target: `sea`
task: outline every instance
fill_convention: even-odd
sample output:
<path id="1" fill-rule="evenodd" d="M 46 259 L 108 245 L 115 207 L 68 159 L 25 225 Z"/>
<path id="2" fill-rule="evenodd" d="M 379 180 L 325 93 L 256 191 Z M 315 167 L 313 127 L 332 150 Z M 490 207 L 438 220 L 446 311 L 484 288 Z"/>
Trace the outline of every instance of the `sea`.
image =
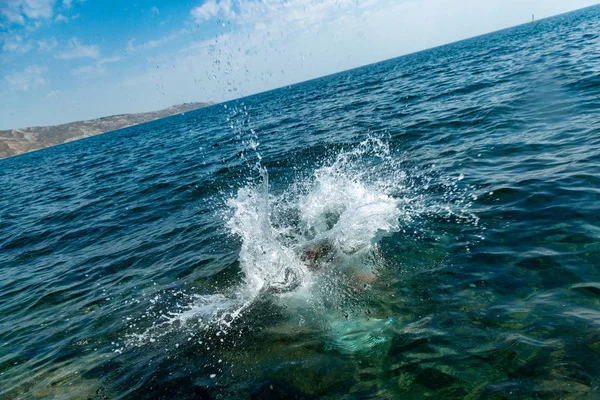
<path id="1" fill-rule="evenodd" d="M 600 399 L 600 7 L 594 7 L 190 112 L 0 161 L 0 399 Z"/>

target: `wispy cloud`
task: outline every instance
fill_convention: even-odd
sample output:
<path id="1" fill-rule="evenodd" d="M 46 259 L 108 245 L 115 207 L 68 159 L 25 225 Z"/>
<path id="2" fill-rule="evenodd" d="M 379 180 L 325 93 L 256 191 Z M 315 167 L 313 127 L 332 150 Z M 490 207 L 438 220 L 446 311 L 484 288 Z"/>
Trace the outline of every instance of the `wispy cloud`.
<path id="1" fill-rule="evenodd" d="M 345 13 L 361 13 L 366 10 L 389 2 L 382 0 L 289 0 L 284 1 L 272 0 L 249 1 L 235 0 L 207 0 L 202 5 L 191 10 L 191 16 L 193 21 L 200 24 L 212 19 L 218 18 L 222 20 L 235 21 L 238 27 L 242 27 L 276 31 L 276 33 L 291 33 L 296 30 L 304 30 L 313 26 L 319 25 L 325 21 Z"/>
<path id="2" fill-rule="evenodd" d="M 127 45 L 123 46 L 124 51 L 127 53 L 131 53 L 135 51 L 136 49 L 135 43 L 136 39 L 134 38 L 129 40 L 128 39 Z"/>
<path id="3" fill-rule="evenodd" d="M 121 60 L 123 59 L 119 56 L 111 56 L 113 57 L 109 57 L 103 58 L 98 60 L 97 64 L 103 65 L 104 64 L 113 63 Z"/>
<path id="4" fill-rule="evenodd" d="M 96 65 L 84 66 L 71 70 L 71 74 L 76 77 L 85 78 L 92 78 L 100 76 L 106 73 L 106 69 L 103 65 L 97 64 Z"/>
<path id="5" fill-rule="evenodd" d="M 221 18 L 227 20 L 235 18 L 235 13 L 233 10 L 231 0 L 207 0 L 200 6 L 192 9 L 191 16 L 196 23 L 201 24 L 213 18 Z"/>
<path id="6" fill-rule="evenodd" d="M 178 36 L 173 34 L 174 35 L 171 35 L 165 36 L 156 40 L 151 40 L 136 47 L 143 49 L 150 49 L 158 47 L 163 45 L 176 38 Z"/>
<path id="7" fill-rule="evenodd" d="M 133 52 L 137 50 L 147 50 L 157 48 L 162 46 L 176 39 L 189 31 L 186 27 L 175 32 L 166 35 L 157 39 L 147 41 L 147 42 L 137 45 L 135 45 L 136 38 L 129 40 L 125 49 L 126 52 Z"/>
<path id="8" fill-rule="evenodd" d="M 74 2 L 81 3 L 82 3 L 86 0 L 63 0 L 62 3 L 62 7 L 65 9 L 70 9 L 73 5 Z"/>
<path id="9" fill-rule="evenodd" d="M 50 38 L 37 41 L 38 49 L 38 50 L 42 52 L 49 51 L 53 49 L 58 46 L 58 42 L 55 37 L 50 37 Z"/>
<path id="10" fill-rule="evenodd" d="M 77 38 L 73 37 L 69 41 L 67 50 L 59 54 L 58 53 L 58 58 L 66 60 L 82 58 L 93 58 L 95 59 L 100 57 L 100 52 L 98 46 L 94 45 L 84 45 L 80 44 Z"/>
<path id="11" fill-rule="evenodd" d="M 378 0 L 359 1 L 353 0 L 295 0 L 281 1 L 263 0 L 265 1 L 238 2 L 239 11 L 236 17 L 236 23 L 252 26 L 259 24 L 266 24 L 267 28 L 279 30 L 305 29 L 315 25 L 320 25 L 324 21 L 340 15 L 351 13 L 374 7 L 383 2 Z"/>
<path id="12" fill-rule="evenodd" d="M 74 3 L 82 3 L 86 0 L 62 0 L 62 4 L 60 0 L 0 0 L 0 28 L 6 29 L 14 25 L 20 25 L 30 32 L 34 32 L 49 21 L 60 22 L 66 22 L 74 19 L 78 16 L 71 17 L 64 11 L 72 8 Z M 64 12 L 56 14 L 57 10 L 61 10 Z"/>
<path id="13" fill-rule="evenodd" d="M 84 79 L 96 78 L 106 74 L 107 70 L 107 64 L 114 63 L 123 59 L 119 56 L 115 56 L 103 58 L 98 59 L 94 65 L 89 65 L 76 68 L 70 71 L 72 76 Z"/>
<path id="14" fill-rule="evenodd" d="M 53 90 L 49 92 L 46 96 L 46 98 L 50 98 L 55 96 L 59 94 L 60 94 L 61 91 L 59 90 Z"/>
<path id="15" fill-rule="evenodd" d="M 67 22 L 78 19 L 81 16 L 78 14 L 76 14 L 72 16 L 66 16 L 63 14 L 57 14 L 55 18 L 54 19 L 55 22 Z"/>
<path id="16" fill-rule="evenodd" d="M 4 0 L 0 2 L 0 14 L 8 23 L 25 24 L 27 18 L 33 20 L 40 19 L 50 19 L 53 15 L 53 7 L 56 0 Z"/>
<path id="17" fill-rule="evenodd" d="M 3 45 L 2 50 L 8 52 L 15 52 L 24 54 L 28 52 L 31 48 L 31 44 L 24 42 L 23 38 L 19 35 L 17 35 L 6 38 Z"/>
<path id="18" fill-rule="evenodd" d="M 48 81 L 43 76 L 47 69 L 48 68 L 37 66 L 28 66 L 25 70 L 7 75 L 4 79 L 12 89 L 27 91 L 31 89 L 45 85 Z"/>

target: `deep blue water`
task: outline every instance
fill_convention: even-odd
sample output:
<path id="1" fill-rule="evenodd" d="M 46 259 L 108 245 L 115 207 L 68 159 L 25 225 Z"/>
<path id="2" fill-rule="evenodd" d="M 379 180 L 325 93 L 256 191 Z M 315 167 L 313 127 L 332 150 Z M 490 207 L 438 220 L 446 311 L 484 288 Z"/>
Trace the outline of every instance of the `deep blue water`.
<path id="1" fill-rule="evenodd" d="M 600 397 L 600 6 L 235 101 L 0 161 L 0 398 L 151 399 L 396 398 L 593 399 Z"/>

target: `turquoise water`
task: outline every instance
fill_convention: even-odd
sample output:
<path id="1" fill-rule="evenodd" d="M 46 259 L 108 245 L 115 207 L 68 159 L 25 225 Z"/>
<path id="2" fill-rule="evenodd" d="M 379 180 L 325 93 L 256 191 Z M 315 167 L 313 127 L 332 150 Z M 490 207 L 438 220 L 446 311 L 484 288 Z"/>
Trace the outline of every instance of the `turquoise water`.
<path id="1" fill-rule="evenodd" d="M 403 398 L 510 399 L 549 398 L 596 399 L 600 393 L 600 7 L 596 7 L 111 133 L 0 161 L 0 398 L 147 399 Z"/>

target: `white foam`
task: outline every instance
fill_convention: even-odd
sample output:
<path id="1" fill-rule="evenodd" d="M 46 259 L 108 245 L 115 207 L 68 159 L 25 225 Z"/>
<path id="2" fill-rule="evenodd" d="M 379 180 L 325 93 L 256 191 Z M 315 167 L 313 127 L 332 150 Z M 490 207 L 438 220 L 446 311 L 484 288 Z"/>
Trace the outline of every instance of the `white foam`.
<path id="1" fill-rule="evenodd" d="M 239 190 L 235 198 L 230 199 L 228 203 L 234 211 L 227 224 L 233 234 L 241 238 L 242 245 L 239 256 L 240 264 L 245 277 L 246 284 L 238 292 L 246 301 L 250 301 L 260 293 L 266 291 L 285 292 L 296 288 L 304 283 L 308 274 L 308 269 L 301 260 L 299 255 L 291 248 L 283 244 L 279 239 L 277 232 L 270 221 L 271 207 L 276 205 L 269 204 L 268 177 L 266 170 L 261 169 L 262 181 L 260 185 L 244 187 Z"/>
<path id="2" fill-rule="evenodd" d="M 304 249 L 312 246 L 318 248 L 326 244 L 332 254 L 350 255 L 369 250 L 381 234 L 398 231 L 403 213 L 401 206 L 407 202 L 395 198 L 386 192 L 388 181 L 370 182 L 365 179 L 365 166 L 362 158 L 373 157 L 380 163 L 389 159 L 389 148 L 379 139 L 368 139 L 352 150 L 338 154 L 335 160 L 315 170 L 311 177 L 295 184 L 298 190 L 277 195 L 270 195 L 267 170 L 260 168 L 261 183 L 249 185 L 238 190 L 237 194 L 227 203 L 234 211 L 227 224 L 233 234 L 239 237 L 242 243 L 239 258 L 241 267 L 245 277 L 245 287 L 240 288 L 239 292 L 247 301 L 263 292 L 283 293 L 309 286 L 312 282 L 312 275 L 303 256 Z M 278 222 L 275 227 L 273 220 Z"/>

